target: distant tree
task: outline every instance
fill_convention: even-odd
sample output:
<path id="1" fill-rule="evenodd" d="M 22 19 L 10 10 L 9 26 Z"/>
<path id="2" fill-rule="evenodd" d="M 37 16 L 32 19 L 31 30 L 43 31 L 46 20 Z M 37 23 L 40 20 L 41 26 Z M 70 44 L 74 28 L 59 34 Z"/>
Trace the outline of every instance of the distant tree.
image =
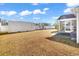
<path id="1" fill-rule="evenodd" d="M 39 25 L 39 23 L 34 24 L 37 25 Z"/>
<path id="2" fill-rule="evenodd" d="M 47 23 L 43 23 L 40 25 L 45 26 L 49 26 L 51 24 Z"/>
<path id="3" fill-rule="evenodd" d="M 52 25 L 56 27 L 54 28 L 58 30 L 59 28 L 59 24 L 57 22 Z"/>
<path id="4" fill-rule="evenodd" d="M 48 23 L 36 23 L 36 25 L 47 26 L 51 25 Z"/>
<path id="5" fill-rule="evenodd" d="M 36 25 L 40 27 L 42 29 L 46 28 L 43 26 L 49 26 L 51 24 L 47 23 L 36 23 Z"/>

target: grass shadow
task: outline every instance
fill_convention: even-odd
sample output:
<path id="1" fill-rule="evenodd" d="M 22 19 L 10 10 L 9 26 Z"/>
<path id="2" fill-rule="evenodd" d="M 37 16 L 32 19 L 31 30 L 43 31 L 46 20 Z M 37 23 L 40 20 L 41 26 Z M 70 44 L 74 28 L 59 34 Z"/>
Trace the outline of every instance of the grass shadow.
<path id="1" fill-rule="evenodd" d="M 29 32 L 38 31 L 40 30 L 30 30 L 28 31 L 23 31 L 11 32 L 0 32 L 0 35 L 4 35 L 13 34 L 20 33 Z M 41 30 L 42 30 L 42 29 L 41 28 Z"/>
<path id="2" fill-rule="evenodd" d="M 12 34 L 21 33 L 26 32 L 30 32 L 35 31 L 33 30 L 31 31 L 24 31 L 12 32 L 0 32 L 0 35 L 5 35 Z"/>
<path id="3" fill-rule="evenodd" d="M 74 47 L 79 48 L 79 44 L 76 43 L 76 40 L 71 40 L 71 38 L 65 35 L 59 35 L 61 36 L 57 35 L 55 35 L 51 37 L 47 37 L 46 39 L 57 42 L 66 44 Z"/>

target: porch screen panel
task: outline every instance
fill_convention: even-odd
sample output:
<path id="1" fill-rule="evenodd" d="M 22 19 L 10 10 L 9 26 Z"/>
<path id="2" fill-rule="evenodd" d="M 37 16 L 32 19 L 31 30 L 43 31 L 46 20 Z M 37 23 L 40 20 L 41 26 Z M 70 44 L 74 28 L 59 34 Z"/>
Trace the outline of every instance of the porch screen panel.
<path id="1" fill-rule="evenodd" d="M 64 21 L 60 21 L 60 31 L 64 31 Z"/>

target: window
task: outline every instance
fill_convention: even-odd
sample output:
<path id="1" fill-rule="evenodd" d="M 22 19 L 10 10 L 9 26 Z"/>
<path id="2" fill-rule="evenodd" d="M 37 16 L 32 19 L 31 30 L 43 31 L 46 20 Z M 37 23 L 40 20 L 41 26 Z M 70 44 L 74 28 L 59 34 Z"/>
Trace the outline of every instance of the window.
<path id="1" fill-rule="evenodd" d="M 66 28 L 66 31 L 70 31 L 70 28 Z"/>
<path id="2" fill-rule="evenodd" d="M 8 25 L 8 22 L 4 21 L 1 21 L 1 25 L 4 26 Z"/>
<path id="3" fill-rule="evenodd" d="M 70 21 L 66 21 L 66 25 L 65 27 L 66 29 L 64 30 L 69 31 L 70 31 Z"/>

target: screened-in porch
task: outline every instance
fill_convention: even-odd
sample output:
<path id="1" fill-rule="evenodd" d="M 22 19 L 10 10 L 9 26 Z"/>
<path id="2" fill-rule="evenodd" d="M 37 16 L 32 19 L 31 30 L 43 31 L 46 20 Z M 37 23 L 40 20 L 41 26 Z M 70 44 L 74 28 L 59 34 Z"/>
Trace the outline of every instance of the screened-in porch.
<path id="1" fill-rule="evenodd" d="M 63 32 L 62 33 L 64 32 L 67 33 L 76 32 L 76 15 L 74 14 L 66 14 L 68 15 L 63 15 L 58 18 L 59 30 L 59 32 Z"/>
<path id="2" fill-rule="evenodd" d="M 76 32 L 76 20 L 74 19 L 70 20 L 59 20 L 59 32 L 63 33 L 67 33 Z"/>

